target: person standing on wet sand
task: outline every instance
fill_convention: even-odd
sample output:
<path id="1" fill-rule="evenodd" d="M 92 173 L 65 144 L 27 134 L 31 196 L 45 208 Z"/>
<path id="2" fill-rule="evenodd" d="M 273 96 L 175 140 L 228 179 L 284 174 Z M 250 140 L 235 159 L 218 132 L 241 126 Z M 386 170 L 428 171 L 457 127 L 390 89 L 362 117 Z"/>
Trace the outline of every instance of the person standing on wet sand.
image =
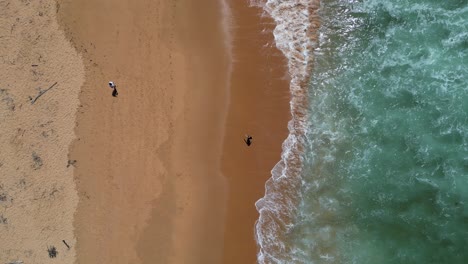
<path id="1" fill-rule="evenodd" d="M 248 145 L 246 146 L 250 146 L 252 143 L 252 138 L 253 140 L 252 136 L 248 135 L 247 134 L 244 140 L 244 142 Z"/>
<path id="2" fill-rule="evenodd" d="M 109 81 L 109 85 L 111 89 L 113 89 L 112 95 L 113 97 L 117 97 L 118 94 L 115 83 L 113 81 Z"/>

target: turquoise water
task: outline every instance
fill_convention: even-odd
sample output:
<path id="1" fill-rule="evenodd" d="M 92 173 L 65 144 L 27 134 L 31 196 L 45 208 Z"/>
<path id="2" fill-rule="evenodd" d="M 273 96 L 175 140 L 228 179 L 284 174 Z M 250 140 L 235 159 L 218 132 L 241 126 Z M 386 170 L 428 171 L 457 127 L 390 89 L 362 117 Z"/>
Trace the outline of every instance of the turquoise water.
<path id="1" fill-rule="evenodd" d="M 356 263 L 360 264 L 411 263 L 468 263 L 468 0 L 370 0 L 354 1 L 324 0 L 321 7 L 322 25 L 320 43 L 315 55 L 315 64 L 310 87 L 310 125 L 307 136 L 308 147 L 305 155 L 299 211 L 286 238 L 289 246 L 288 253 L 282 260 L 286 263 Z"/>

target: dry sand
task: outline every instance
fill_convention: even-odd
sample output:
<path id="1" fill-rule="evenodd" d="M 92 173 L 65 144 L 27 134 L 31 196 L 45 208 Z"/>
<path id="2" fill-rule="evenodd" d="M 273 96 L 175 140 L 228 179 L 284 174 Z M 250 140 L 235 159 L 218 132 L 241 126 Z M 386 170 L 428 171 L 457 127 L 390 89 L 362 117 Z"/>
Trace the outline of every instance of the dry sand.
<path id="1" fill-rule="evenodd" d="M 68 163 L 69 146 L 74 137 L 74 130 L 76 109 L 79 103 L 78 95 L 84 80 L 84 68 L 80 57 L 59 29 L 56 19 L 56 6 L 54 0 L 31 1 L 10 0 L 0 2 L 0 240 L 0 264 L 18 261 L 18 263 L 49 263 L 48 248 L 55 246 L 58 253 L 56 263 L 74 263 L 75 253 L 75 240 L 73 232 L 73 214 L 78 202 L 78 198 L 73 180 L 73 166 Z M 68 250 L 62 240 L 73 246 Z"/>

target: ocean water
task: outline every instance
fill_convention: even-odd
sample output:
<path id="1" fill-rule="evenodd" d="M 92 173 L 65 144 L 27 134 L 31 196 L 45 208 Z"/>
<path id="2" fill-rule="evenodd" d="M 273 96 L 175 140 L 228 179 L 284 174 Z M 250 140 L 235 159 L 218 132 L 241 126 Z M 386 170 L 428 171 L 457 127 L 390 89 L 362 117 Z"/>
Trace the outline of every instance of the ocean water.
<path id="1" fill-rule="evenodd" d="M 351 263 L 362 264 L 425 263 L 468 263 L 468 0 L 322 0 L 318 12 L 321 22 L 318 41 L 312 41 L 298 31 L 280 25 L 294 22 L 295 16 L 285 16 L 280 12 L 286 5 L 293 6 L 295 14 L 306 17 L 314 16 L 309 5 L 316 5 L 316 0 L 292 1 L 269 1 L 262 3 L 266 13 L 274 17 L 278 25 L 275 36 L 279 48 L 292 60 L 293 48 L 283 45 L 292 39 L 303 44 L 299 52 L 309 76 L 290 63 L 293 119 L 290 123 L 290 137 L 284 142 L 282 159 L 272 171 L 272 178 L 266 183 L 266 195 L 256 203 L 260 216 L 256 226 L 256 236 L 260 249 L 258 257 L 259 263 Z M 294 77 L 307 78 L 304 95 L 294 91 Z M 307 104 L 294 105 L 297 96 L 305 96 Z M 301 22 L 304 27 L 310 27 L 311 23 Z"/>

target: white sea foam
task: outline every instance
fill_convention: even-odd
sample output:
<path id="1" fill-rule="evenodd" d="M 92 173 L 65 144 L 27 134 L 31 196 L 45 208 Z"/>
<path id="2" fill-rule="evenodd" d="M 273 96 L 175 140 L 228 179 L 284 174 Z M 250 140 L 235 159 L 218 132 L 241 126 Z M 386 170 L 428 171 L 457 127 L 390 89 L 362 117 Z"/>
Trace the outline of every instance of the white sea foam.
<path id="1" fill-rule="evenodd" d="M 266 14 L 274 19 L 276 26 L 273 32 L 276 45 L 287 58 L 289 74 L 291 78 L 290 87 L 291 100 L 290 105 L 292 118 L 288 124 L 289 135 L 282 145 L 282 151 L 281 159 L 271 171 L 272 176 L 265 184 L 265 196 L 256 202 L 256 207 L 260 215 L 255 226 L 256 241 L 260 249 L 257 257 L 259 263 L 282 263 L 294 261 L 288 253 L 291 249 L 284 242 L 284 238 L 292 226 L 291 219 L 295 214 L 301 182 L 301 172 L 306 130 L 308 126 L 308 99 L 307 86 L 312 68 L 313 52 L 317 44 L 315 34 L 319 24 L 319 20 L 317 12 L 319 7 L 319 0 L 252 0 L 251 5 L 263 8 Z"/>

